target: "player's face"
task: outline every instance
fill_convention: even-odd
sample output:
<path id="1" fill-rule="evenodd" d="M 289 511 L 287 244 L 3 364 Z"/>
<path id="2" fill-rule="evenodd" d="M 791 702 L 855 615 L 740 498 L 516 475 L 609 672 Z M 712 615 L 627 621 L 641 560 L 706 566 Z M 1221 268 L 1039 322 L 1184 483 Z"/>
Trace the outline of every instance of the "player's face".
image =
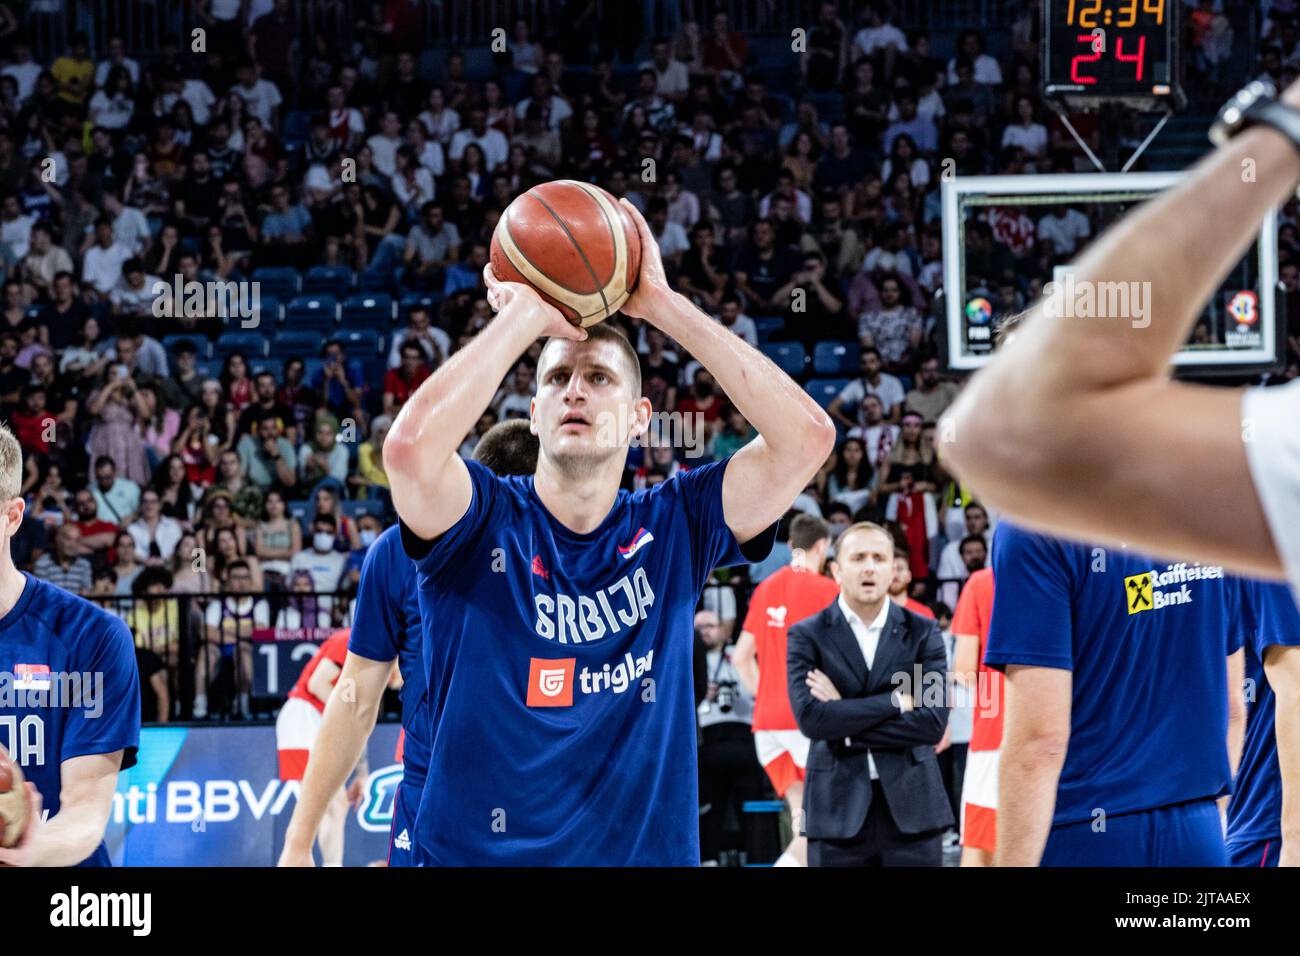
<path id="1" fill-rule="evenodd" d="M 538 436 L 543 455 L 567 470 L 574 467 L 590 469 L 616 456 L 624 461 L 630 440 L 646 431 L 650 409 L 648 400 L 635 395 L 625 356 L 613 343 L 556 341 L 543 352 L 531 414 L 532 431 Z"/>
<path id="2" fill-rule="evenodd" d="M 869 604 L 882 600 L 888 595 L 893 577 L 893 543 L 887 534 L 879 531 L 862 530 L 854 533 L 841 542 L 836 555 L 840 585 L 846 596 L 860 603 Z"/>

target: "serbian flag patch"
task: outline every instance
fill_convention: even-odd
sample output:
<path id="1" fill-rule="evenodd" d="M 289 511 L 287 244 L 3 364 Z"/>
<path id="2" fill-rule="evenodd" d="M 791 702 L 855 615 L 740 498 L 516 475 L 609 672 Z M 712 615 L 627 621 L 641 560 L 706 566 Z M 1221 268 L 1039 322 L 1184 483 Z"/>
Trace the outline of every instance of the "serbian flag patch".
<path id="1" fill-rule="evenodd" d="M 48 665 L 38 664 L 16 664 L 14 670 L 14 675 L 16 679 L 15 690 L 33 691 L 50 690 L 52 685 L 51 674 L 51 669 Z"/>

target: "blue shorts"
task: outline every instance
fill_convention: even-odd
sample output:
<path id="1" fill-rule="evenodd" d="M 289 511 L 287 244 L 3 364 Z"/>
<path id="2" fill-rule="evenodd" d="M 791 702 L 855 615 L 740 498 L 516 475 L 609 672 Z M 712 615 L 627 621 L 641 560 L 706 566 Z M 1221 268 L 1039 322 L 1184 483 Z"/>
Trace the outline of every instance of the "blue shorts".
<path id="1" fill-rule="evenodd" d="M 1160 808 L 1106 817 L 1104 830 L 1094 829 L 1098 825 L 1091 821 L 1055 826 L 1051 829 L 1041 862 L 1042 866 L 1107 867 L 1191 867 L 1228 865 L 1219 812 L 1214 800 L 1208 798 Z"/>
<path id="2" fill-rule="evenodd" d="M 404 779 L 398 786 L 394 799 L 388 859 L 388 867 L 412 867 L 416 866 L 414 848 L 415 820 L 422 787 L 411 785 Z"/>
<path id="3" fill-rule="evenodd" d="M 1282 843 L 1280 837 L 1271 839 L 1231 843 L 1226 846 L 1230 865 L 1234 867 L 1277 867 Z"/>

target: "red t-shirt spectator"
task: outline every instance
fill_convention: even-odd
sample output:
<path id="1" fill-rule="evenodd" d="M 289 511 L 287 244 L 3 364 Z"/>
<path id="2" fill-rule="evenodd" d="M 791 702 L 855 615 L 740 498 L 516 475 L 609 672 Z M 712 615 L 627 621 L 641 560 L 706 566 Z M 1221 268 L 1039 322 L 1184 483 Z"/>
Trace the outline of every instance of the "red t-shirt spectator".
<path id="1" fill-rule="evenodd" d="M 412 380 L 408 380 L 402 376 L 400 368 L 389 369 L 383 378 L 383 393 L 393 395 L 395 404 L 399 405 L 404 404 L 413 392 L 429 377 L 431 373 L 428 367 L 422 365 L 415 374 Z"/>
<path id="2" fill-rule="evenodd" d="M 48 410 L 32 413 L 23 410 L 13 412 L 10 418 L 10 424 L 24 451 L 35 454 L 47 454 L 50 444 L 44 439 L 47 432 L 47 423 L 55 423 L 58 419 Z M 51 427 L 47 433 L 54 434 Z"/>

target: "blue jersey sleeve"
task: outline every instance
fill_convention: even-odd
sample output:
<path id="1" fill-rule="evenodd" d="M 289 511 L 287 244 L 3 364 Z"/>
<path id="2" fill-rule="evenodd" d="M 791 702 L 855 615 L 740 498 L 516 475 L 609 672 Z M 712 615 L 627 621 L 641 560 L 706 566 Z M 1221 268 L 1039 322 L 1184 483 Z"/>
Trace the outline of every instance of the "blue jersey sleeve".
<path id="1" fill-rule="evenodd" d="M 403 549 L 398 529 L 389 529 L 370 547 L 363 561 L 355 604 L 355 611 L 348 646 L 349 651 L 374 661 L 391 661 L 398 656 L 405 629 L 405 593 L 414 568 Z"/>
<path id="2" fill-rule="evenodd" d="M 995 534 L 993 569 L 995 595 L 985 660 L 988 666 L 1001 670 L 1007 665 L 1041 666 L 1073 670 L 1073 644 L 1071 604 L 1075 559 L 1060 542 L 1022 530 L 1002 521 Z"/>
<path id="3" fill-rule="evenodd" d="M 760 561 L 769 554 L 774 544 L 777 527 L 776 523 L 743 545 L 736 540 L 724 517 L 722 498 L 722 486 L 726 468 L 733 455 L 723 460 L 698 467 L 676 475 L 673 479 L 689 523 L 696 579 L 701 587 L 714 568 Z"/>
<path id="4" fill-rule="evenodd" d="M 141 728 L 141 695 L 133 638 L 123 621 L 98 611 L 83 622 L 86 629 L 77 639 L 84 642 L 88 653 L 79 657 L 76 671 L 82 675 L 83 685 L 82 707 L 69 708 L 64 726 L 59 757 L 61 762 L 75 757 L 124 751 L 121 770 L 135 766 Z M 84 683 L 88 677 L 91 683 L 88 688 Z"/>
<path id="5" fill-rule="evenodd" d="M 1268 646 L 1300 646 L 1300 612 L 1295 603 L 1294 594 L 1285 582 L 1251 582 L 1247 589 L 1252 610 L 1252 625 L 1250 637 L 1254 651 L 1262 663 Z"/>
<path id="6" fill-rule="evenodd" d="M 466 513 L 445 532 L 432 541 L 419 537 L 402 522 L 401 528 L 402 542 L 407 555 L 414 561 L 418 570 L 435 581 L 450 569 L 454 569 L 475 546 L 483 534 L 492 527 L 502 500 L 501 481 L 489 468 L 474 460 L 465 460 L 471 481 L 471 499 Z"/>

